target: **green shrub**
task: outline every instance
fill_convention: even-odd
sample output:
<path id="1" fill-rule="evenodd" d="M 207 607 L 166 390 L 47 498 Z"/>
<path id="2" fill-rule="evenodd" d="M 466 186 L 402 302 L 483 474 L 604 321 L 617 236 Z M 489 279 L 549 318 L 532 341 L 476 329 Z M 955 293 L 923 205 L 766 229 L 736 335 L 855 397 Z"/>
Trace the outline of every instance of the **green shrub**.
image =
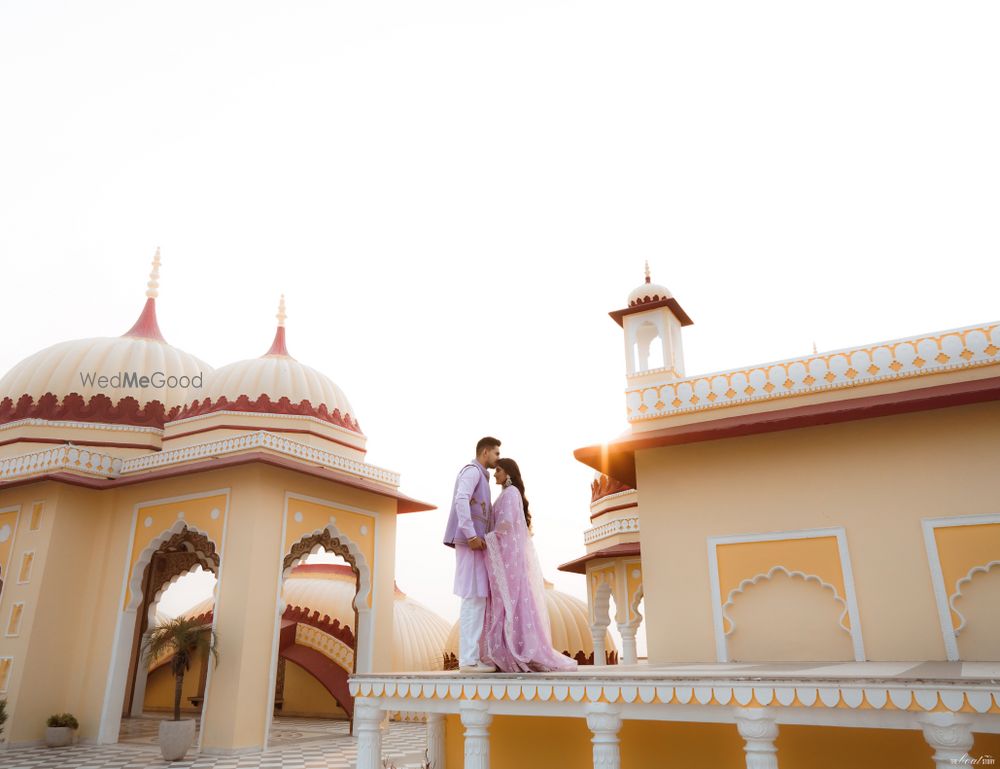
<path id="1" fill-rule="evenodd" d="M 7 703 L 6 699 L 0 699 L 0 738 L 2 738 L 3 732 L 3 727 L 9 715 L 6 712 L 6 707 Z"/>
<path id="2" fill-rule="evenodd" d="M 58 714 L 54 714 L 47 719 L 47 726 L 52 727 L 68 727 L 72 729 L 77 729 L 79 726 L 77 719 L 72 714 L 66 713 L 62 713 Z"/>

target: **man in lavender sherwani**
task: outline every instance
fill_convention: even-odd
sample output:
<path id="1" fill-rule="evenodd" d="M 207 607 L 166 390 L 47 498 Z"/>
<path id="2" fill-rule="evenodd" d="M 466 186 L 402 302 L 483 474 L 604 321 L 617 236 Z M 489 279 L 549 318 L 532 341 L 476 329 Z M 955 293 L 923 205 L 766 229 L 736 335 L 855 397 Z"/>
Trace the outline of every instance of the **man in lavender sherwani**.
<path id="1" fill-rule="evenodd" d="M 460 612 L 459 669 L 463 672 L 494 672 L 496 668 L 480 661 L 480 641 L 484 625 L 488 583 L 485 549 L 485 535 L 491 528 L 492 508 L 488 469 L 496 468 L 501 441 L 491 437 L 483 437 L 476 446 L 476 460 L 463 467 L 456 481 L 452 504 L 443 543 L 456 550 L 456 569 L 453 592 L 462 598 Z"/>

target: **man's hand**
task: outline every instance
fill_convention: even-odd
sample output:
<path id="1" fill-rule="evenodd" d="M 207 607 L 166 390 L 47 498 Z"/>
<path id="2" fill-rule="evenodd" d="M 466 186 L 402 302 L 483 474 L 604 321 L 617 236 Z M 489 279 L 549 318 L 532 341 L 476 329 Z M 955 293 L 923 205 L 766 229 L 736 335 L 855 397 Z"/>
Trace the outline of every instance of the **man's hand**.
<path id="1" fill-rule="evenodd" d="M 486 550 L 486 544 L 484 540 L 477 536 L 468 540 L 468 546 L 473 550 Z"/>

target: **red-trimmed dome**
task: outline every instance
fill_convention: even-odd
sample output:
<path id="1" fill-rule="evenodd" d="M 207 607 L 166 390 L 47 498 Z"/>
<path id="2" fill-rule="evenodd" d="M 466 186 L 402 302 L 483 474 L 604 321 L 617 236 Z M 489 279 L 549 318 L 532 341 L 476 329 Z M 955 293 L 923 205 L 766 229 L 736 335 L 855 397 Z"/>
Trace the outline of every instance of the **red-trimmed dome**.
<path id="1" fill-rule="evenodd" d="M 269 350 L 261 357 L 232 363 L 215 370 L 206 380 L 202 398 L 192 402 L 171 416 L 176 420 L 221 411 L 230 411 L 290 415 L 311 416 L 360 434 L 362 432 L 346 395 L 329 377 L 291 357 L 286 346 L 285 329 L 285 303 L 282 295 L 277 315 L 278 323 L 274 339 Z"/>
<path id="2" fill-rule="evenodd" d="M 651 283 L 649 264 L 647 260 L 645 267 L 645 282 L 631 292 L 628 298 L 628 306 L 632 307 L 653 302 L 657 302 L 673 298 L 671 293 L 665 286 Z"/>
<path id="3" fill-rule="evenodd" d="M 199 386 L 212 370 L 210 366 L 194 356 L 168 344 L 159 329 L 156 316 L 160 254 L 157 248 L 147 289 L 145 306 L 135 324 L 121 337 L 101 337 L 64 341 L 41 350 L 18 363 L 0 379 L 0 425 L 28 418 L 153 426 L 161 426 L 170 410 L 190 401 L 199 391 Z"/>

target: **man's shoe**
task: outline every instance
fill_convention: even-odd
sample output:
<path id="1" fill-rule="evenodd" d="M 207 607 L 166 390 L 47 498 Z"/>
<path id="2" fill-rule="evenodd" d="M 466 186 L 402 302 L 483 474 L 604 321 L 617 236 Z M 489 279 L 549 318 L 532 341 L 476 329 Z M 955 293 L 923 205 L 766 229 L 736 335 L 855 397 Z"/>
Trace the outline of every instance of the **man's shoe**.
<path id="1" fill-rule="evenodd" d="M 489 673 L 496 672 L 496 667 L 490 664 L 480 662 L 475 665 L 467 666 L 460 666 L 458 670 L 462 673 Z"/>

